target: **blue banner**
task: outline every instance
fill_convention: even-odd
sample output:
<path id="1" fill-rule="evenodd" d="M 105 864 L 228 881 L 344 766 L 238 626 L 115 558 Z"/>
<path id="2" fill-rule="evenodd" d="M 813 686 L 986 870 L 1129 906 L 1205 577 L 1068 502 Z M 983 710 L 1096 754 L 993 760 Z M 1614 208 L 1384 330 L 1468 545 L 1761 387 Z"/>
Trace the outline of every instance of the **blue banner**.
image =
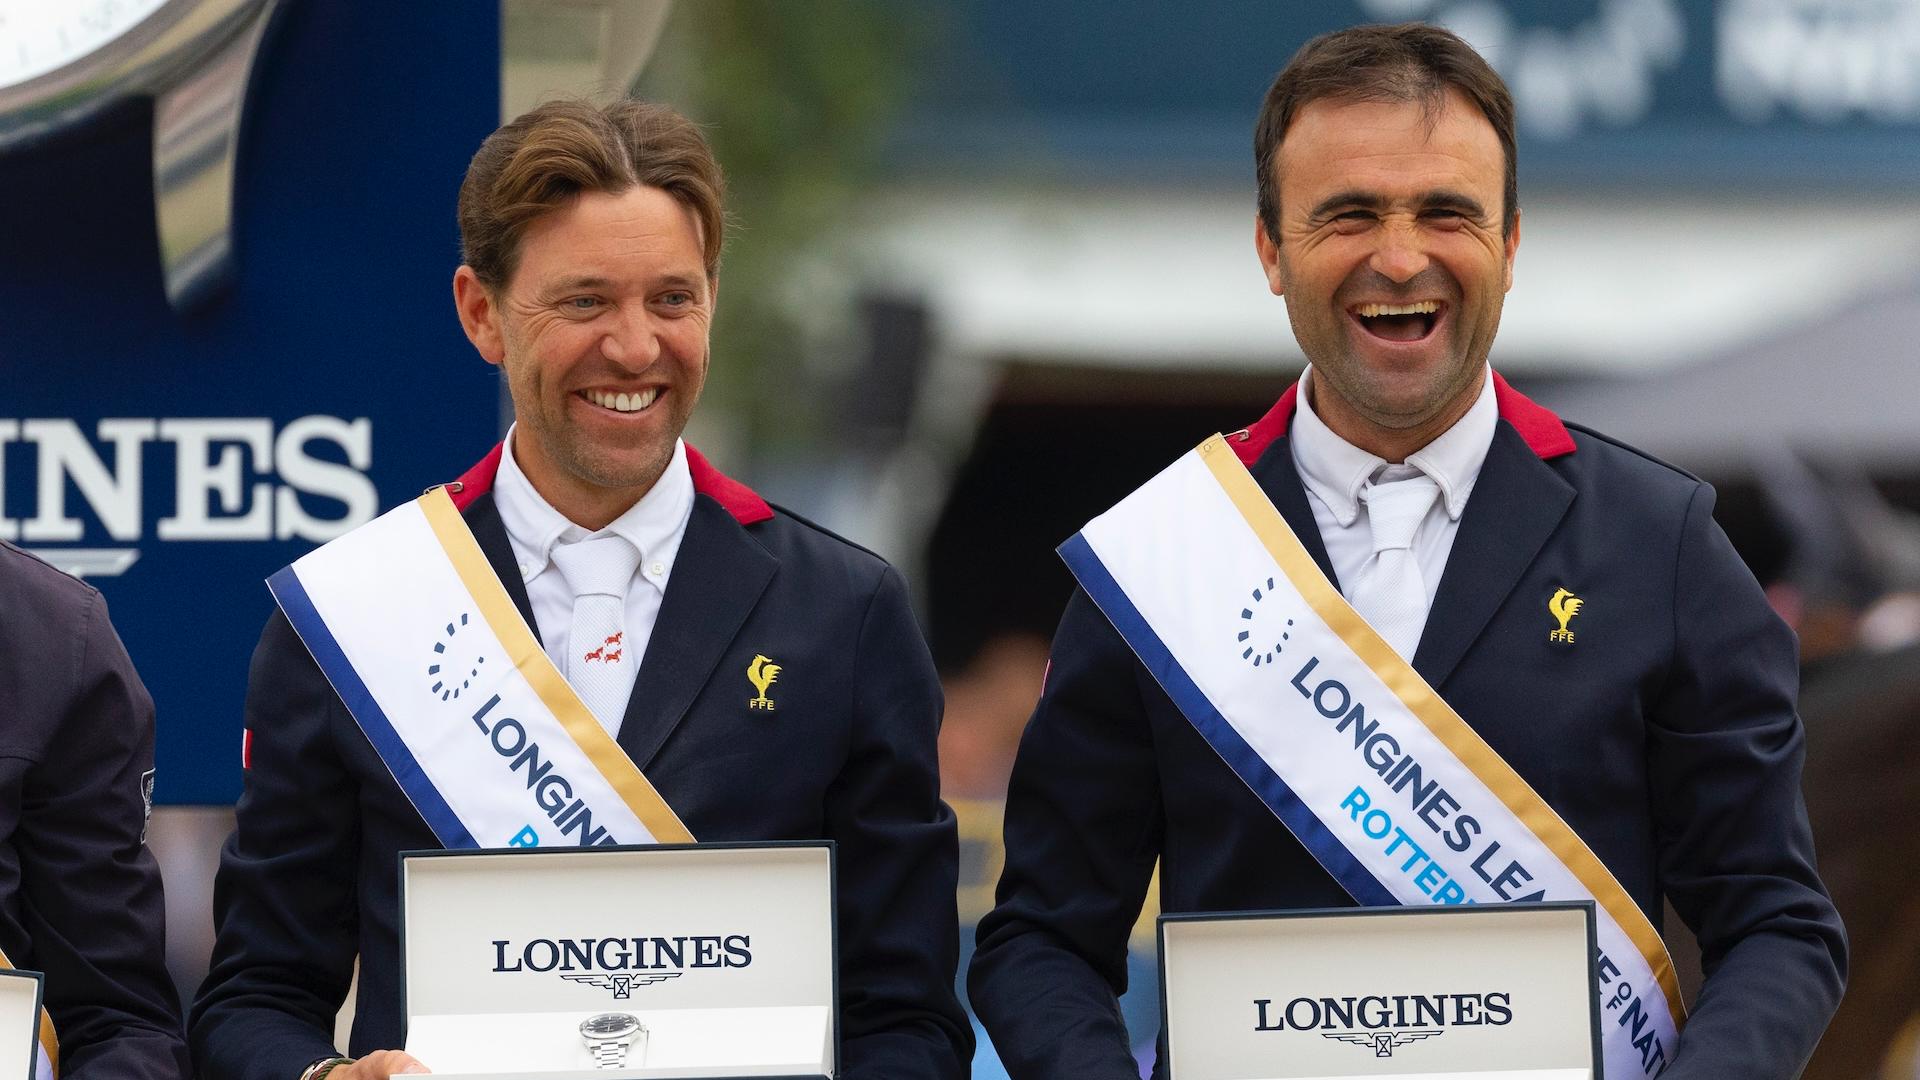
<path id="1" fill-rule="evenodd" d="M 254 66 L 235 167 L 232 279 L 206 303 L 181 315 L 167 301 L 156 238 L 151 102 L 135 99 L 0 159 L 0 536 L 82 571 L 100 590 L 158 706 L 158 800 L 169 803 L 230 803 L 239 794 L 243 699 L 250 651 L 273 606 L 264 577 L 327 539 L 460 472 L 496 440 L 500 416 L 498 377 L 465 342 L 452 309 L 450 279 L 458 260 L 455 197 L 468 158 L 499 121 L 499 6 L 494 3 L 283 0 Z"/>
<path id="2" fill-rule="evenodd" d="M 1907 0 L 1348 0 L 1166 4 L 1149 0 L 959 0 L 942 21 L 942 57 L 902 142 L 906 159 L 987 170 L 1050 159 L 1101 168 L 1155 166 L 1240 182 L 1250 175 L 1251 131 L 1264 91 L 1295 50 L 1316 34 L 1360 24 L 1419 20 L 1449 26 L 1479 48 L 1512 87 L 1518 110 L 1522 188 L 1535 181 L 1581 184 L 1652 180 L 1764 190 L 1782 183 L 1846 187 L 1908 185 L 1920 161 L 1920 5 Z"/>

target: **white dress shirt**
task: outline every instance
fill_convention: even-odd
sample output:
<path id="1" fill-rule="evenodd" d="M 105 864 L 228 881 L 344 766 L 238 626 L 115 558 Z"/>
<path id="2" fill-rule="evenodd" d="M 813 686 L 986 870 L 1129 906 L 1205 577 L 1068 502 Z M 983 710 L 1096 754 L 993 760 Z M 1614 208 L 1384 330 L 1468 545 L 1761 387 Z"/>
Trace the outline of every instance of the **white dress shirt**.
<path id="1" fill-rule="evenodd" d="M 625 619 L 626 647 L 635 661 L 626 671 L 636 673 L 651 636 L 678 551 L 685 534 L 695 495 L 683 441 L 676 440 L 673 455 L 661 477 L 641 499 L 598 533 L 591 533 L 564 517 L 540 495 L 518 465 L 513 451 L 515 432 L 509 430 L 494 486 L 495 500 L 524 581 L 544 651 L 564 673 L 567 669 L 568 637 L 575 597 L 562 572 L 550 562 L 554 546 L 605 534 L 620 534 L 641 553 L 634 584 L 626 594 Z"/>
<path id="2" fill-rule="evenodd" d="M 1371 533 L 1359 494 L 1371 482 L 1389 483 L 1424 473 L 1436 482 L 1441 494 L 1415 531 L 1413 548 L 1426 590 L 1426 605 L 1429 611 L 1457 533 L 1459 521 L 1488 452 L 1499 419 L 1490 372 L 1478 397 L 1461 420 L 1399 465 L 1351 445 L 1328 428 L 1312 409 L 1308 394 L 1311 368 L 1301 377 L 1295 415 L 1290 426 L 1289 446 L 1330 561 L 1344 593 L 1350 597 L 1353 584 L 1374 552 Z"/>

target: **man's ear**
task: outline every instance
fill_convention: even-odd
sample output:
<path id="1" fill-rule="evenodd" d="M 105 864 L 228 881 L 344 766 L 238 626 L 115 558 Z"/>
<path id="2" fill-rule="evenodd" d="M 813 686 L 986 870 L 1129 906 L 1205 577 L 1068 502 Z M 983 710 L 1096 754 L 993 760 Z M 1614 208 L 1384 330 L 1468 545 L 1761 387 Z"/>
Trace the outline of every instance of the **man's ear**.
<path id="1" fill-rule="evenodd" d="M 481 282 L 471 267 L 463 264 L 456 270 L 452 283 L 457 312 L 464 332 L 481 356 L 490 364 L 499 365 L 503 362 L 505 351 L 504 338 L 500 324 L 500 311 L 492 291 Z"/>
<path id="2" fill-rule="evenodd" d="M 1281 264 L 1282 258 L 1279 246 L 1272 238 L 1262 218 L 1256 213 L 1254 221 L 1255 230 L 1254 237 L 1257 257 L 1262 265 L 1272 293 L 1277 296 L 1284 296 L 1286 289 L 1285 275 Z"/>
<path id="3" fill-rule="evenodd" d="M 1504 241 L 1505 255 L 1504 290 L 1510 292 L 1513 282 L 1513 269 L 1521 236 L 1521 212 L 1516 208 L 1514 212 L 1512 224 Z"/>

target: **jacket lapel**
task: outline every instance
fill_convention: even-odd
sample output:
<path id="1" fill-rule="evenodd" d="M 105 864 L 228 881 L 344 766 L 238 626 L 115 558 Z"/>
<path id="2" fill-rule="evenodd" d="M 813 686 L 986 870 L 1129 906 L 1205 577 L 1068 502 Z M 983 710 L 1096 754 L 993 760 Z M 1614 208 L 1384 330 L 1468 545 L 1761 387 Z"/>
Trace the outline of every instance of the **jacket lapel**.
<path id="1" fill-rule="evenodd" d="M 464 519 L 495 575 L 504 586 L 516 608 L 539 641 L 540 631 L 532 612 L 530 601 L 521 572 L 493 495 L 490 491 L 475 498 L 463 512 Z"/>
<path id="2" fill-rule="evenodd" d="M 1307 495 L 1292 458 L 1288 438 L 1283 435 L 1276 438 L 1255 462 L 1250 471 L 1263 491 L 1337 591 L 1341 587 L 1328 555 Z"/>
<path id="3" fill-rule="evenodd" d="M 734 516 L 711 497 L 698 495 L 668 583 L 668 587 L 616 740 L 638 767 L 646 769 L 710 678 L 720 658 L 736 636 L 778 568 L 778 560 L 750 536 Z M 747 687 L 744 669 L 739 678 L 744 705 Z"/>
<path id="4" fill-rule="evenodd" d="M 1575 490 L 1542 460 L 1505 419 L 1499 425 L 1463 516 L 1412 664 L 1431 686 L 1440 687 L 1524 574 L 1565 515 L 1574 498 Z"/>

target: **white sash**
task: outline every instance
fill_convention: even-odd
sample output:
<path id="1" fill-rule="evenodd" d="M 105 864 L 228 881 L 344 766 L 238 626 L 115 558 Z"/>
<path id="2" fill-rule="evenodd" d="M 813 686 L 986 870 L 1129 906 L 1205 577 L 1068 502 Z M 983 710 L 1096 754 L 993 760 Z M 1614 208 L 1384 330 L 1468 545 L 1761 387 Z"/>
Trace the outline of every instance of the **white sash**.
<path id="1" fill-rule="evenodd" d="M 444 490 L 438 488 L 307 554 L 267 582 L 287 618 L 402 788 L 445 847 L 452 848 L 527 846 L 597 846 L 692 841 L 691 834 L 577 696 L 538 644 Z"/>
<path id="2" fill-rule="evenodd" d="M 1060 549 L 1078 580 L 1174 702 L 1221 757 L 1362 905 L 1498 903 L 1520 899 L 1596 901 L 1603 1057 L 1609 1078 L 1657 1076 L 1669 1063 L 1685 1013 L 1671 961 L 1655 928 L 1585 843 L 1339 595 L 1221 436 L 1216 435 L 1089 524 Z"/>

